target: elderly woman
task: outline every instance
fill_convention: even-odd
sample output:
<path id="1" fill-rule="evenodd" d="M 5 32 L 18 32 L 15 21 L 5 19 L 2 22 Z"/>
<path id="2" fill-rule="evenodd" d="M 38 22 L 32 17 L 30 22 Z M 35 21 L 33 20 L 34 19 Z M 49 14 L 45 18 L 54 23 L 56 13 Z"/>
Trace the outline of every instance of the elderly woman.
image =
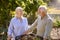
<path id="1" fill-rule="evenodd" d="M 52 30 L 53 24 L 51 17 L 47 15 L 47 8 L 44 6 L 40 6 L 38 9 L 38 17 L 35 21 L 31 26 L 31 28 L 27 31 L 25 32 L 27 33 L 33 31 L 33 28 L 34 30 L 37 25 L 37 34 L 41 40 L 47 40 L 49 38 L 51 30 Z"/>
<path id="2" fill-rule="evenodd" d="M 8 36 L 7 40 L 11 40 L 11 39 L 16 37 L 24 34 L 25 30 L 26 32 L 28 28 L 28 23 L 27 18 L 23 17 L 23 9 L 21 7 L 17 7 L 15 11 L 16 13 L 15 17 L 12 18 L 10 24 L 8 28 Z M 13 37 L 12 35 L 13 33 Z M 15 39 L 13 39 L 13 40 L 14 40 Z"/>

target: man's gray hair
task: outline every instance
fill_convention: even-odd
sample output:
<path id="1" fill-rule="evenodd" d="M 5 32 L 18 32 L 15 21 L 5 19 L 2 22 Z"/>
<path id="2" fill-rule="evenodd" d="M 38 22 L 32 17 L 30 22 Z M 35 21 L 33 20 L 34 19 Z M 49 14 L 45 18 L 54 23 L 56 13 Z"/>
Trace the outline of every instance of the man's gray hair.
<path id="1" fill-rule="evenodd" d="M 17 7 L 15 10 L 15 11 L 20 10 L 24 11 L 23 10 L 22 7 Z"/>
<path id="2" fill-rule="evenodd" d="M 47 10 L 47 7 L 45 6 L 39 6 L 39 8 L 43 8 L 43 9 Z"/>
<path id="3" fill-rule="evenodd" d="M 45 6 L 38 6 L 40 7 L 37 9 L 41 9 L 41 10 L 46 12 L 47 14 L 47 7 Z"/>

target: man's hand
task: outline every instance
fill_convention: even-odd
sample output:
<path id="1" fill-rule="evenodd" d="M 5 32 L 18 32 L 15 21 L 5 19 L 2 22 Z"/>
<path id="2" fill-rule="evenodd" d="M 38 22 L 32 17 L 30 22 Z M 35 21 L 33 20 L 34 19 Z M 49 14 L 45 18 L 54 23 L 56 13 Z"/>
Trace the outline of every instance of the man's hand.
<path id="1" fill-rule="evenodd" d="M 28 30 L 23 33 L 25 34 L 30 34 L 31 32 L 32 31 Z"/>
<path id="2" fill-rule="evenodd" d="M 8 36 L 7 40 L 11 40 L 12 37 Z"/>
<path id="3" fill-rule="evenodd" d="M 42 40 L 47 40 L 45 38 Z"/>
<path id="4" fill-rule="evenodd" d="M 28 34 L 29 32 L 30 31 L 25 31 L 24 34 Z"/>
<path id="5" fill-rule="evenodd" d="M 45 38 L 43 38 L 43 40 L 48 40 Z"/>

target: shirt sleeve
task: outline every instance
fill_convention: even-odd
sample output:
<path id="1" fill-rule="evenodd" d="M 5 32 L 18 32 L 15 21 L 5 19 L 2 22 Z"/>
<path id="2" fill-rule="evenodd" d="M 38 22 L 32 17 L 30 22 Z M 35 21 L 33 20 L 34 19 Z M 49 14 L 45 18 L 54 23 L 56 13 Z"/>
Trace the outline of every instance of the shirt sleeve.
<path id="1" fill-rule="evenodd" d="M 8 29 L 8 36 L 12 36 L 13 30 L 13 24 L 11 19 Z"/>
<path id="2" fill-rule="evenodd" d="M 28 21 L 26 17 L 26 20 L 25 31 L 28 30 Z"/>
<path id="3" fill-rule="evenodd" d="M 52 29 L 53 25 L 53 24 L 52 20 L 48 20 L 48 21 L 45 28 L 45 32 L 43 38 L 46 38 L 50 37 L 50 33 Z"/>
<path id="4" fill-rule="evenodd" d="M 30 26 L 29 31 L 32 31 L 36 28 L 37 24 L 37 18 L 34 23 Z"/>

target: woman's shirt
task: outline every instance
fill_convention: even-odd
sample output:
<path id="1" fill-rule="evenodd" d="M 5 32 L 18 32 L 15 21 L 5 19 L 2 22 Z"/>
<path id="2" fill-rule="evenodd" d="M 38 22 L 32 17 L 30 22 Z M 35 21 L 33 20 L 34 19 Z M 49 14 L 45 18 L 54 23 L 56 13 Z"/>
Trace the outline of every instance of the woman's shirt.
<path id="1" fill-rule="evenodd" d="M 12 17 L 8 30 L 8 35 L 11 36 L 12 36 L 12 33 L 15 37 L 18 36 L 23 35 L 24 32 L 28 30 L 28 23 L 27 18 L 23 17 L 22 16 L 22 20 L 21 20 L 16 17 L 14 17 L 13 19 Z"/>

